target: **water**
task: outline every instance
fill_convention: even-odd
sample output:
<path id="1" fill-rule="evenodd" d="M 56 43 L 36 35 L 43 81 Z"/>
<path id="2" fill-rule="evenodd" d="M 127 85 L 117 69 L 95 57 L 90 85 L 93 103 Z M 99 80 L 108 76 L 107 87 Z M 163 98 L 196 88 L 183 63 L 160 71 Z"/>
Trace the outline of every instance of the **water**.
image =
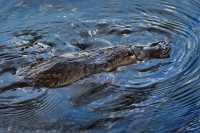
<path id="1" fill-rule="evenodd" d="M 0 87 L 5 86 L 20 79 L 17 74 L 32 63 L 40 61 L 57 55 L 96 48 L 120 45 L 145 45 L 162 40 L 169 41 L 173 47 L 169 58 L 156 60 L 149 60 L 136 65 L 131 65 L 120 68 L 119 72 L 103 73 L 88 77 L 65 87 L 52 89 L 47 88 L 35 89 L 31 87 L 17 88 L 0 94 L 0 132 L 57 132 L 80 132 L 139 133 L 145 132 L 156 133 L 174 132 L 179 133 L 187 132 L 196 133 L 200 132 L 200 101 L 199 99 L 200 87 L 200 0 L 164 0 L 145 0 L 141 1 L 129 0 L 115 0 L 105 1 L 106 0 L 97 1 L 93 0 L 85 1 L 74 0 L 76 1 L 52 0 L 44 1 L 32 0 L 16 1 L 6 0 L 8 1 L 0 0 Z"/>

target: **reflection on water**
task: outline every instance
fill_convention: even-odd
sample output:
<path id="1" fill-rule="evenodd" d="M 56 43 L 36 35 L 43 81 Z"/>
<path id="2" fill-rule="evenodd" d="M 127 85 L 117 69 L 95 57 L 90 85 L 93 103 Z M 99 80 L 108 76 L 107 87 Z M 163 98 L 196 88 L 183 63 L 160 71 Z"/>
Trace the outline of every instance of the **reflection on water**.
<path id="1" fill-rule="evenodd" d="M 0 0 L 0 20 L 1 29 L 0 33 L 1 37 L 0 42 L 0 87 L 6 86 L 13 82 L 20 80 L 17 74 L 31 64 L 57 55 L 96 48 L 127 44 L 136 45 L 142 44 L 144 45 L 161 40 L 169 41 L 172 45 L 172 49 L 170 57 L 165 59 L 145 61 L 137 65 L 130 65 L 113 72 L 94 75 L 76 82 L 68 86 L 53 89 L 45 88 L 36 89 L 31 87 L 17 88 L 0 94 L 0 132 L 90 132 L 175 132 L 179 133 L 188 132 L 200 132 L 199 100 L 200 78 L 200 12 L 200 2 L 196 0 L 171 1 L 173 0 L 157 1 L 114 0 L 110 1 L 53 1 L 8 1 Z"/>

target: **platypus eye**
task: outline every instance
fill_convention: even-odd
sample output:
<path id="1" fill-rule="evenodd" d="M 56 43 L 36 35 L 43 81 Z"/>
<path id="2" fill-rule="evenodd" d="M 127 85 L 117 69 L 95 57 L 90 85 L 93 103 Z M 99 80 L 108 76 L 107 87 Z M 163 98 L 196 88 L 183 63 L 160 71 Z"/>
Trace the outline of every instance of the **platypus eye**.
<path id="1" fill-rule="evenodd" d="M 149 56 L 150 55 L 146 54 L 148 53 L 143 50 L 139 49 L 136 47 L 134 49 L 133 47 L 134 54 L 139 61 L 143 61 L 145 58 Z"/>
<path id="2" fill-rule="evenodd" d="M 133 56 L 134 54 L 134 52 L 132 52 L 127 55 L 129 56 Z"/>
<path id="3" fill-rule="evenodd" d="M 164 41 L 161 41 L 153 43 L 150 45 L 150 47 L 160 45 L 166 44 L 168 43 Z"/>

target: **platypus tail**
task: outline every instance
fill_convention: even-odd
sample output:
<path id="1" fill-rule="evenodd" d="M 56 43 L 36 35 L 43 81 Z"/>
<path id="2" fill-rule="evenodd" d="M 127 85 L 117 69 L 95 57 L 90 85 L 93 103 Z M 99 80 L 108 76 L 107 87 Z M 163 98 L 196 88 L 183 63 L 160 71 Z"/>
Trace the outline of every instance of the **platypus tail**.
<path id="1" fill-rule="evenodd" d="M 12 90 L 18 88 L 27 87 L 31 86 L 28 82 L 24 81 L 19 81 L 21 82 L 15 82 L 7 86 L 1 87 L 0 88 L 0 93 L 2 93 L 8 90 Z"/>

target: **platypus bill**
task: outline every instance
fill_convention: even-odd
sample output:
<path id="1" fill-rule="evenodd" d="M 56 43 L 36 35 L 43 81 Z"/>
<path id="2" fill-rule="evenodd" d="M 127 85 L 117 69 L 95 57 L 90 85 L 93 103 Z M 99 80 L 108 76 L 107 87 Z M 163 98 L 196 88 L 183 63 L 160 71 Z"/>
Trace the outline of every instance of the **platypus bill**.
<path id="1" fill-rule="evenodd" d="M 159 59 L 164 58 L 168 56 L 170 52 L 170 44 L 164 41 L 160 41 L 147 46 L 133 46 L 129 45 L 125 46 L 118 46 L 106 48 L 90 50 L 83 52 L 79 52 L 62 55 L 58 57 L 54 57 L 44 61 L 31 67 L 25 71 L 19 76 L 23 76 L 23 81 L 13 83 L 8 86 L 0 88 L 0 92 L 4 92 L 4 91 L 20 87 L 28 87 L 32 86 L 36 88 L 47 87 L 52 88 L 57 87 L 64 86 L 83 78 L 90 75 L 99 73 L 103 71 L 107 71 L 108 72 L 113 70 L 121 66 L 125 66 L 131 64 L 136 64 L 145 59 L 154 59 L 152 58 Z"/>

